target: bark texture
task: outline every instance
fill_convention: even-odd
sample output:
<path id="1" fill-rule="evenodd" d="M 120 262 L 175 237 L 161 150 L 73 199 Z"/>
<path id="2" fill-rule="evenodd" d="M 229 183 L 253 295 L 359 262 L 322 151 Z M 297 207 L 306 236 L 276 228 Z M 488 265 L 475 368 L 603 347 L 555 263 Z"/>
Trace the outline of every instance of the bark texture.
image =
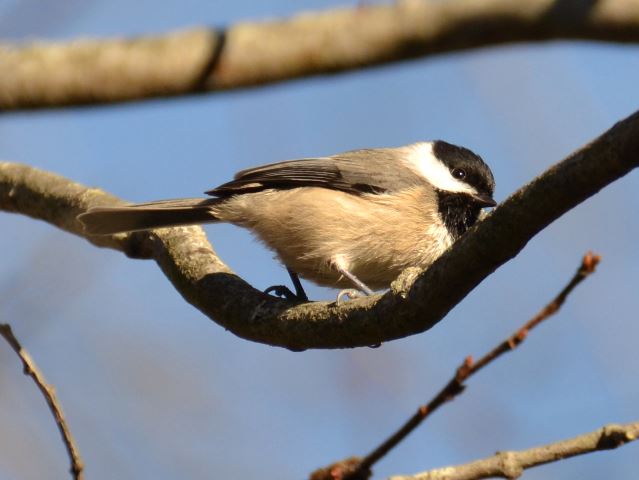
<path id="1" fill-rule="evenodd" d="M 301 14 L 287 19 L 239 23 L 224 29 L 196 28 L 157 36 L 96 40 L 77 40 L 66 43 L 0 44 L 0 110 L 9 110 L 117 102 L 225 90 L 272 83 L 302 77 L 348 71 L 419 57 L 515 42 L 539 42 L 551 40 L 592 40 L 612 42 L 639 42 L 639 3 L 631 0 L 481 0 L 457 0 L 442 2 L 418 0 L 401 0 L 388 5 L 367 5 Z"/>

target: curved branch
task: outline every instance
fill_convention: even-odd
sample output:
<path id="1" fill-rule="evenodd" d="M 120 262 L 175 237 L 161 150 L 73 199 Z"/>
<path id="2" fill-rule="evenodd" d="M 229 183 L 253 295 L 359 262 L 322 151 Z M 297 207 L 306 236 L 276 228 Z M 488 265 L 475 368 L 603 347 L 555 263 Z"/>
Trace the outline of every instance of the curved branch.
<path id="1" fill-rule="evenodd" d="M 212 319 L 240 337 L 263 343 L 295 349 L 367 346 L 425 331 L 437 323 L 478 284 L 501 265 L 516 255 L 533 236 L 566 212 L 639 165 L 639 111 L 612 127 L 593 142 L 574 153 L 516 192 L 460 239 L 426 271 L 408 269 L 393 283 L 388 293 L 350 301 L 338 306 L 334 303 L 318 302 L 298 304 L 271 297 L 258 291 L 236 276 L 217 257 L 201 229 L 197 227 L 165 229 L 104 238 L 89 237 L 94 244 L 119 249 L 132 256 L 153 258 L 185 299 Z M 23 165 L 0 162 L 0 209 L 24 214 L 42 219 L 78 235 L 85 236 L 75 216 L 90 206 L 117 203 L 113 197 L 98 190 L 83 187 L 59 176 Z"/>
<path id="2" fill-rule="evenodd" d="M 430 55 L 514 42 L 578 39 L 618 42 L 639 42 L 639 3 L 622 0 L 563 1 L 559 0 L 458 0 L 443 2 L 401 0 L 390 5 L 371 5 L 302 14 L 285 20 L 238 23 L 225 30 L 200 28 L 158 36 L 123 39 L 85 40 L 55 44 L 39 43 L 23 46 L 0 43 L 0 110 L 5 110 L 128 101 L 152 97 L 180 95 L 260 85 L 313 75 L 340 72 Z"/>
<path id="3" fill-rule="evenodd" d="M 608 425 L 590 433 L 583 434 L 574 438 L 520 451 L 502 451 L 493 456 L 466 464 L 441 468 L 408 476 L 393 476 L 389 480 L 476 480 L 488 478 L 496 478 L 515 479 L 520 477 L 525 469 L 592 452 L 616 448 L 639 438 L 639 422 L 620 425 Z"/>

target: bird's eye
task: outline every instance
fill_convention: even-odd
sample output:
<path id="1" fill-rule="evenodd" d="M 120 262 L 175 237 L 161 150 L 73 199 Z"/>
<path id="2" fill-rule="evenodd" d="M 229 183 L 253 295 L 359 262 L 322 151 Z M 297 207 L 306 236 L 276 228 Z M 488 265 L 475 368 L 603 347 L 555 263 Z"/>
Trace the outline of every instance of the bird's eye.
<path id="1" fill-rule="evenodd" d="M 465 178 L 466 176 L 466 172 L 464 169 L 458 168 L 454 168 L 451 173 L 453 177 L 460 180 Z"/>

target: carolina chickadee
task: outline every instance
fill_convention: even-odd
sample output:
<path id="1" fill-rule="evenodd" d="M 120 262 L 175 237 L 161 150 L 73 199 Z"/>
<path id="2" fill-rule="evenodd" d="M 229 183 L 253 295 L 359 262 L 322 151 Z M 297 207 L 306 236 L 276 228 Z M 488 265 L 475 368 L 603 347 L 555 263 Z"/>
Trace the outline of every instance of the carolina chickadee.
<path id="1" fill-rule="evenodd" d="M 324 157 L 286 161 L 240 171 L 233 180 L 205 193 L 215 198 L 167 200 L 122 207 L 95 207 L 78 217 L 88 233 L 102 235 L 164 227 L 215 222 L 228 222 L 248 229 L 277 254 L 291 275 L 298 298 L 307 299 L 296 274 L 322 285 L 336 287 L 354 287 L 367 294 L 386 287 L 408 266 L 428 267 L 479 218 L 482 208 L 497 205 L 493 199 L 494 179 L 490 169 L 479 156 L 467 149 L 441 141 L 417 143 L 397 148 L 361 149 Z M 268 289 L 283 293 L 282 286 Z"/>

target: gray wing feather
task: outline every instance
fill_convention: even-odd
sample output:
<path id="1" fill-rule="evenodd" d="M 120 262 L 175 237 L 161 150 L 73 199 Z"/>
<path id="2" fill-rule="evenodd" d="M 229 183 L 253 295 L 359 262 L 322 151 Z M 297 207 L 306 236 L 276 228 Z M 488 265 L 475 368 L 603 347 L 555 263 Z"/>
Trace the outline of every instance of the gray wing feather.
<path id="1" fill-rule="evenodd" d="M 244 170 L 237 173 L 235 179 L 205 193 L 220 197 L 269 189 L 282 189 L 313 186 L 339 190 L 357 194 L 366 193 L 381 193 L 400 190 L 416 185 L 423 184 L 424 180 L 417 174 L 405 166 L 404 162 L 400 161 L 401 149 L 383 149 L 355 150 L 327 157 L 285 161 Z"/>

